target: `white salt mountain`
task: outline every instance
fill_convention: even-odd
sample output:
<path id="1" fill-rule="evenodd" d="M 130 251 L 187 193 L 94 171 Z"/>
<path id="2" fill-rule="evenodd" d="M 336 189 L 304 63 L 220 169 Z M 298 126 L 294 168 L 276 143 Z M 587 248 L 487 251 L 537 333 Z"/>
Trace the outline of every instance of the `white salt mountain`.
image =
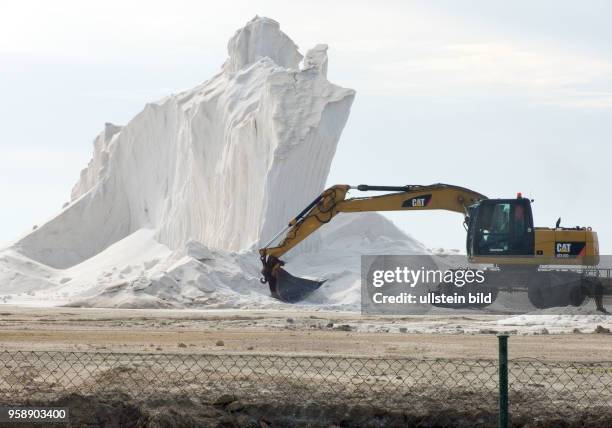
<path id="1" fill-rule="evenodd" d="M 258 282 L 259 261 L 254 248 L 271 237 L 324 188 L 333 157 L 355 93 L 327 81 L 327 45 L 318 45 L 302 56 L 295 45 L 274 20 L 256 17 L 232 37 L 228 44 L 229 55 L 220 73 L 196 88 L 149 104 L 124 127 L 108 124 L 95 141 L 93 158 L 72 190 L 72 201 L 63 211 L 0 254 L 0 298 L 9 303 L 54 304 L 130 307 L 164 307 L 259 306 L 273 303 L 266 286 Z M 356 305 L 359 301 L 359 253 L 424 250 L 380 215 L 370 214 L 341 218 L 303 247 L 312 250 L 291 265 L 309 276 L 329 278 L 328 282 L 306 302 L 330 305 Z"/>

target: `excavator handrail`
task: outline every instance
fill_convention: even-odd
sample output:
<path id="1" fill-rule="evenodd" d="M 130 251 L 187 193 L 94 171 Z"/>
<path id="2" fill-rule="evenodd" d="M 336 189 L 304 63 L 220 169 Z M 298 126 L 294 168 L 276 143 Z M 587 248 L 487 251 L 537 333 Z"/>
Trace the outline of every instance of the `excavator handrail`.
<path id="1" fill-rule="evenodd" d="M 436 183 L 429 185 L 415 185 L 393 186 L 387 186 L 371 185 L 361 184 L 357 186 L 351 186 L 351 189 L 356 189 L 362 191 L 396 191 L 403 192 L 432 189 L 449 188 L 455 189 L 480 195 L 482 199 L 488 199 L 486 196 L 465 187 L 444 183 Z"/>

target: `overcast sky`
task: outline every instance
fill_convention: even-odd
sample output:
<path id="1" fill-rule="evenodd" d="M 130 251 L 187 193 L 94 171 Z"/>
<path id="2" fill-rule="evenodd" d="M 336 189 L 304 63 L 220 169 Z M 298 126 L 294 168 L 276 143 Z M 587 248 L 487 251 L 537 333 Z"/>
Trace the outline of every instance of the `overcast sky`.
<path id="1" fill-rule="evenodd" d="M 333 82 L 357 90 L 357 96 L 332 166 L 329 183 L 402 185 L 446 182 L 472 188 L 491 197 L 513 197 L 518 190 L 535 199 L 535 225 L 552 226 L 560 215 L 565 226 L 584 225 L 598 229 L 602 252 L 612 253 L 612 197 L 612 2 L 606 1 L 404 1 L 313 1 L 297 3 L 285 1 L 108 1 L 11 1 L 0 2 L 0 245 L 8 243 L 55 214 L 69 197 L 70 190 L 92 154 L 92 140 L 106 121 L 124 125 L 149 101 L 195 86 L 215 74 L 226 57 L 226 40 L 257 13 L 275 19 L 303 51 L 322 41 L 330 46 L 329 78 Z M 464 248 L 464 230 L 456 213 L 395 213 L 390 217 L 405 230 L 430 247 Z"/>

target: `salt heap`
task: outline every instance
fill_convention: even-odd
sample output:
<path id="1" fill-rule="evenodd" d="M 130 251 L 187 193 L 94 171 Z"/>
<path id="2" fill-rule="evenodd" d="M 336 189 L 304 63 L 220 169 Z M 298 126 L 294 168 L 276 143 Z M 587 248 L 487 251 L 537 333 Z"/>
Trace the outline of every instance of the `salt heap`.
<path id="1" fill-rule="evenodd" d="M 241 306 L 271 304 L 266 287 L 257 282 L 259 265 L 254 249 L 272 236 L 324 188 L 338 141 L 348 117 L 355 92 L 327 81 L 327 45 L 317 45 L 303 57 L 291 39 L 280 30 L 278 22 L 257 16 L 234 34 L 228 44 L 228 58 L 217 75 L 197 87 L 149 104 L 124 127 L 108 124 L 95 140 L 93 157 L 73 188 L 71 202 L 61 213 L 0 253 L 0 298 L 9 303 L 72 304 L 94 306 L 151 307 L 178 306 Z M 313 295 L 312 302 L 348 305 L 358 304 L 358 254 L 371 251 L 387 252 L 395 246 L 402 250 L 422 248 L 379 215 L 352 216 L 351 224 L 340 222 L 325 232 L 315 254 L 326 254 L 340 227 L 349 232 L 350 245 L 343 247 L 345 255 L 353 252 L 352 265 L 337 273 L 331 252 L 319 267 L 301 264 L 311 274 L 337 275 L 337 281 L 330 280 L 327 289 Z"/>

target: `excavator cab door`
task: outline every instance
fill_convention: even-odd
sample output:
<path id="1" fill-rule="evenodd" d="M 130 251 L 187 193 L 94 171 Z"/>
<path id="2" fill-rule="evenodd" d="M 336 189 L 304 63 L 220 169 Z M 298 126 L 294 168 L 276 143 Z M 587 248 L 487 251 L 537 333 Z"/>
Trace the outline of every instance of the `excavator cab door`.
<path id="1" fill-rule="evenodd" d="M 469 208 L 469 215 L 467 241 L 468 256 L 495 256 L 534 255 L 534 228 L 530 200 L 523 198 L 515 199 L 492 199 L 484 200 Z"/>

